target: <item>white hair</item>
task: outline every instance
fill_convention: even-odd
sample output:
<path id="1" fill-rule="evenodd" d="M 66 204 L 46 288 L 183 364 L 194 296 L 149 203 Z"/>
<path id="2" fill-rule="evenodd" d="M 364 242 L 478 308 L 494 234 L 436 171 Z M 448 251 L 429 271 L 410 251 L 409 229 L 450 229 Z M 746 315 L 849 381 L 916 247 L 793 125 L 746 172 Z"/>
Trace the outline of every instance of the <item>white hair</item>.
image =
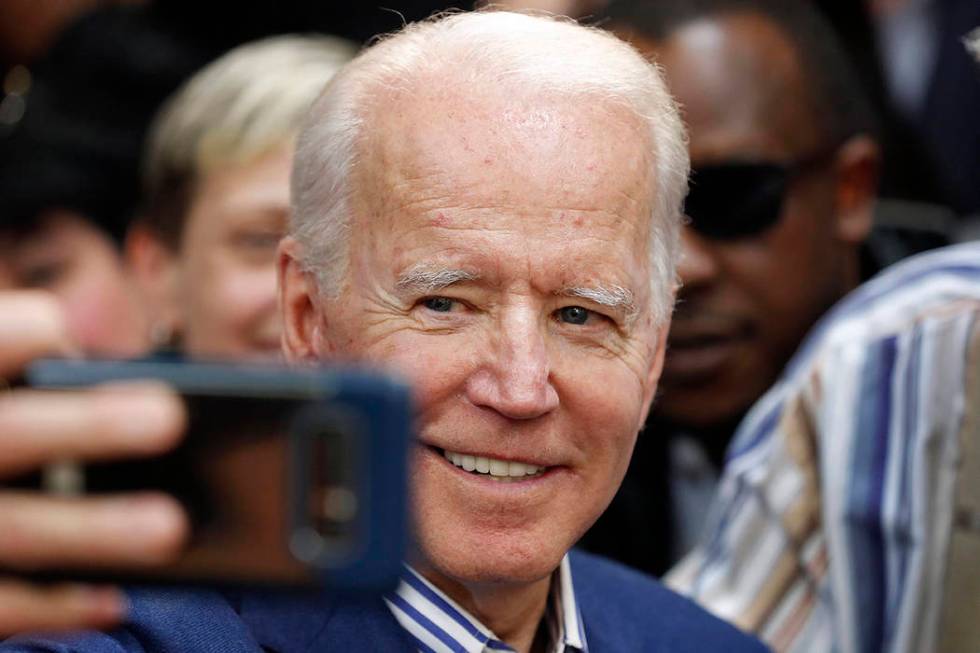
<path id="1" fill-rule="evenodd" d="M 963 37 L 964 46 L 979 64 L 980 62 L 980 27 L 977 27 Z"/>
<path id="2" fill-rule="evenodd" d="M 603 30 L 581 26 L 570 20 L 503 11 L 452 13 L 409 25 L 362 53 L 336 76 L 315 103 L 299 136 L 292 178 L 293 207 L 290 231 L 302 246 L 301 265 L 316 278 L 320 291 L 332 296 L 340 292 L 347 270 L 352 189 L 350 172 L 358 162 L 357 140 L 373 107 L 371 95 L 390 87 L 410 88 L 420 80 L 443 80 L 457 88 L 529 95 L 546 94 L 569 98 L 587 96 L 629 108 L 649 125 L 655 194 L 650 242 L 652 269 L 652 307 L 658 320 L 668 317 L 673 299 L 679 234 L 689 166 L 685 129 L 659 70 L 630 46 Z"/>
<path id="3" fill-rule="evenodd" d="M 144 193 L 148 211 L 167 213 L 158 219 L 167 222 L 159 227 L 180 229 L 186 205 L 173 205 L 175 196 L 186 200 L 187 192 L 197 179 L 222 166 L 249 162 L 295 137 L 309 108 L 332 76 L 357 53 L 358 46 L 337 37 L 285 35 L 260 40 L 237 47 L 203 68 L 186 82 L 166 101 L 152 124 L 144 154 L 143 171 Z"/>

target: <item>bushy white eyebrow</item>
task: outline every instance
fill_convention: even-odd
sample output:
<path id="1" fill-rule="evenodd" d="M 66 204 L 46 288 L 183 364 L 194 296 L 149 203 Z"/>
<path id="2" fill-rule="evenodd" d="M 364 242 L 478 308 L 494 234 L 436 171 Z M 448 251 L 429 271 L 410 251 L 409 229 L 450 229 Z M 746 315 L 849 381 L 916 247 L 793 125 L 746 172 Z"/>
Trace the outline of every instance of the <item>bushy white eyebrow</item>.
<path id="1" fill-rule="evenodd" d="M 459 282 L 479 280 L 478 274 L 459 269 L 437 268 L 422 264 L 413 268 L 401 276 L 396 283 L 397 288 L 404 291 L 409 290 L 417 292 L 429 293 L 436 292 Z"/>
<path id="2" fill-rule="evenodd" d="M 588 287 L 572 287 L 561 290 L 557 294 L 561 296 L 582 298 L 593 302 L 622 312 L 627 323 L 631 323 L 636 317 L 638 312 L 632 291 L 617 285 L 607 286 L 600 285 Z"/>

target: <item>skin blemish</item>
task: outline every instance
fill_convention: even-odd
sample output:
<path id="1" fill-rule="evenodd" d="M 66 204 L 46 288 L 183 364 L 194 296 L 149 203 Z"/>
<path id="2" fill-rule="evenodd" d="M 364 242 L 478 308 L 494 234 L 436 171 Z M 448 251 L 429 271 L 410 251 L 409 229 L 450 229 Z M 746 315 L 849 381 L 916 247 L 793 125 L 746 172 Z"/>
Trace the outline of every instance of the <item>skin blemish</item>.
<path id="1" fill-rule="evenodd" d="M 432 226 L 441 227 L 445 227 L 451 225 L 451 219 L 447 217 L 444 213 L 440 212 L 430 221 Z"/>
<path id="2" fill-rule="evenodd" d="M 596 167 L 594 163 L 591 163 L 586 166 L 586 170 L 590 172 L 594 172 Z"/>
<path id="3" fill-rule="evenodd" d="M 489 165 L 493 163 L 493 161 L 492 157 L 486 157 L 483 162 L 485 163 L 483 164 Z"/>
<path id="4" fill-rule="evenodd" d="M 582 216 L 577 216 L 573 221 L 573 225 L 576 227 L 582 227 L 584 223 L 584 218 L 583 220 Z"/>

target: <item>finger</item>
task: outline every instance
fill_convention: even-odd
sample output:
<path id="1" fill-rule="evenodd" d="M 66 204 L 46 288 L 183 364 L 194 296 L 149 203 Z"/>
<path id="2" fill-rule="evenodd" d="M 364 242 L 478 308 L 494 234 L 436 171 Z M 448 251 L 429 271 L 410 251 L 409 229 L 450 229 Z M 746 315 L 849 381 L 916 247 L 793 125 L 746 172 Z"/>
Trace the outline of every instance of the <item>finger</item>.
<path id="1" fill-rule="evenodd" d="M 64 315 L 57 300 L 48 293 L 40 291 L 5 291 L 0 294 L 0 377 L 9 378 L 18 374 L 29 361 L 45 355 L 66 355 L 77 352 L 70 340 Z"/>
<path id="2" fill-rule="evenodd" d="M 0 639 L 21 632 L 92 628 L 97 629 L 109 628 L 119 623 L 126 614 L 126 601 L 121 592 L 113 588 L 74 585 L 39 586 L 20 581 L 4 579 L 0 581 Z"/>
<path id="3" fill-rule="evenodd" d="M 0 394 L 0 475 L 9 475 L 26 471 L 56 460 L 81 460 L 153 455 L 171 449 L 182 436 L 186 421 L 184 407 L 176 395 L 163 384 L 148 382 L 106 385 L 83 392 L 57 392 L 21 390 Z"/>
<path id="4" fill-rule="evenodd" d="M 7 493 L 0 494 L 0 566 L 8 571 L 29 572 L 50 568 L 75 569 L 93 569 L 143 567 L 162 564 L 173 560 L 179 553 L 189 534 L 189 523 L 185 513 L 171 496 L 153 493 L 87 499 L 46 497 L 31 493 Z"/>

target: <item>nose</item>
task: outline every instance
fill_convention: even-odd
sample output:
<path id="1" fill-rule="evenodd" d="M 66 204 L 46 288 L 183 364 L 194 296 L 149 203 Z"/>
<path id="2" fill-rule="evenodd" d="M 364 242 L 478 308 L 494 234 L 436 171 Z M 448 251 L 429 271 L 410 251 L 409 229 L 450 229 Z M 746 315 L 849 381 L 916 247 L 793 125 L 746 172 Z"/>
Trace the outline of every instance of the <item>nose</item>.
<path id="1" fill-rule="evenodd" d="M 712 252 L 712 243 L 689 228 L 685 227 L 682 231 L 681 244 L 682 242 L 681 255 L 677 268 L 677 272 L 683 288 L 693 288 L 708 283 L 714 279 L 718 273 L 718 267 Z"/>
<path id="2" fill-rule="evenodd" d="M 519 309 L 507 311 L 497 323 L 496 333 L 492 335 L 487 359 L 469 379 L 466 389 L 469 400 L 476 405 L 493 410 L 510 419 L 526 420 L 544 416 L 559 406 L 559 398 L 551 378 L 551 366 L 543 327 L 532 311 Z"/>

